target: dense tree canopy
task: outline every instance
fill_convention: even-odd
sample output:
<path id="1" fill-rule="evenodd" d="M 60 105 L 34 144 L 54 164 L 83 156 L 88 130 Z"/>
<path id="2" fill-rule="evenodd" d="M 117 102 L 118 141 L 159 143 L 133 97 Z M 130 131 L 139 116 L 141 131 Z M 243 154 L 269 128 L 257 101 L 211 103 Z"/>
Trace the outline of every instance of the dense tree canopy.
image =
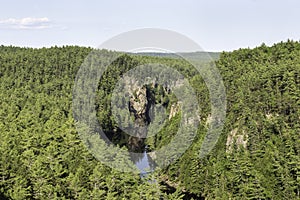
<path id="1" fill-rule="evenodd" d="M 112 92 L 118 79 L 127 71 L 139 65 L 149 63 L 162 63 L 175 68 L 185 76 L 195 90 L 199 103 L 201 122 L 192 145 L 180 158 L 166 168 L 142 178 L 138 174 L 122 173 L 103 164 L 95 159 L 78 136 L 72 112 L 72 94 L 75 78 L 80 66 L 92 49 L 88 48 L 72 46 L 45 48 L 40 49 L 0 46 L 0 188 L 0 199 L 182 199 L 300 199 L 300 42 L 287 41 L 268 47 L 264 44 L 254 49 L 241 49 L 231 52 L 223 52 L 215 63 L 221 73 L 226 88 L 227 104 L 227 116 L 224 128 L 217 144 L 211 153 L 203 159 L 199 157 L 200 148 L 208 127 L 210 114 L 209 93 L 202 78 L 190 64 L 178 58 L 141 55 L 124 54 L 117 59 L 104 74 L 99 84 L 96 99 L 97 116 L 103 126 L 106 133 L 113 142 L 125 148 L 128 139 L 118 127 L 112 116 L 111 109 Z M 178 110 L 172 117 L 168 117 L 164 126 L 156 135 L 143 141 L 148 147 L 147 151 L 154 151 L 169 143 L 178 129 L 181 114 Z M 147 90 L 153 104 L 161 103 L 169 113 L 178 106 L 176 97 L 160 85 L 147 85 Z M 107 54 L 117 53 L 104 50 Z"/>

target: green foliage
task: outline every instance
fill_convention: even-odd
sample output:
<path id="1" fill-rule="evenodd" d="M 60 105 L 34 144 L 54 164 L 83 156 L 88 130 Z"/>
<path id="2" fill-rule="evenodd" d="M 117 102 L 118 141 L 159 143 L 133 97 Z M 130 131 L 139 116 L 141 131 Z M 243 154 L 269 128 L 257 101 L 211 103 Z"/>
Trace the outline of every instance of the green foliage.
<path id="1" fill-rule="evenodd" d="M 200 159 L 199 154 L 204 136 L 209 125 L 210 103 L 209 94 L 204 82 L 191 65 L 180 59 L 133 55 L 123 55 L 111 64 L 110 70 L 105 71 L 99 83 L 96 99 L 97 116 L 108 136 L 120 146 L 124 146 L 128 138 L 119 130 L 111 111 L 111 93 L 122 74 L 139 65 L 150 63 L 160 63 L 173 67 L 186 77 L 195 90 L 199 103 L 201 124 L 192 145 L 180 159 L 158 173 L 142 179 L 137 175 L 119 172 L 99 162 L 92 156 L 78 136 L 72 114 L 72 94 L 75 76 L 84 59 L 93 49 L 73 46 L 36 49 L 0 46 L 0 199 L 164 199 L 300 199 L 300 193 L 300 61 L 300 43 L 288 41 L 269 47 L 263 45 L 254 49 L 242 49 L 228 53 L 222 53 L 216 64 L 223 78 L 227 95 L 227 117 L 224 129 L 218 143 L 209 156 Z M 155 150 L 169 143 L 177 131 L 181 116 L 181 111 L 167 119 L 159 133 L 145 141 L 150 150 Z M 153 102 L 164 106 L 168 113 L 177 101 L 176 97 L 160 85 L 148 85 L 147 88 Z M 237 135 L 243 135 L 246 146 L 237 143 L 238 138 L 233 137 L 231 149 L 226 144 L 234 129 Z M 160 126 L 154 123 L 153 130 Z M 121 104 L 125 99 L 117 99 Z M 125 158 L 119 156 L 120 162 Z M 102 50 L 108 54 L 112 52 Z"/>
<path id="2" fill-rule="evenodd" d="M 208 199 L 299 199 L 299 164 L 300 150 L 299 146 L 300 92 L 299 72 L 300 68 L 300 46 L 298 42 L 289 41 L 285 43 L 280 43 L 270 47 L 263 45 L 254 49 L 242 49 L 229 53 L 222 53 L 220 59 L 216 62 L 225 83 L 228 103 L 227 108 L 227 118 L 224 130 L 218 143 L 209 157 L 199 160 L 199 150 L 202 140 L 199 136 L 192 146 L 183 157 L 163 172 L 173 180 L 181 183 L 184 188 L 194 194 L 202 196 Z M 232 151 L 225 144 L 235 128 L 239 136 L 243 135 L 247 145 L 243 148 L 237 144 L 237 138 L 234 139 Z M 205 127 L 206 120 L 204 120 L 201 127 Z M 206 131 L 202 129 L 200 133 Z"/>

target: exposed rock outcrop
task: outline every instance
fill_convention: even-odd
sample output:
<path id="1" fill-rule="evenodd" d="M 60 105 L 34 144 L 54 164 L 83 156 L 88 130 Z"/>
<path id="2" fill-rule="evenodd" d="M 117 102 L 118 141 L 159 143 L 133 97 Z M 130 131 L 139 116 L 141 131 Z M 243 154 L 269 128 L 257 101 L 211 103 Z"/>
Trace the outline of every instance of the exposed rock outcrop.
<path id="1" fill-rule="evenodd" d="M 170 109 L 169 120 L 175 116 L 180 110 L 180 104 L 178 103 L 174 104 L 172 104 Z"/>
<path id="2" fill-rule="evenodd" d="M 134 135 L 137 137 L 131 136 L 129 137 L 128 146 L 131 151 L 140 152 L 142 148 L 143 150 L 144 144 L 144 138 L 146 138 L 147 134 L 147 126 L 150 122 L 149 113 L 150 103 L 148 99 L 147 93 L 147 89 L 148 88 L 145 87 L 141 88 L 137 88 L 133 95 L 131 97 L 129 103 L 129 110 L 134 116 L 135 120 L 134 125 L 135 131 Z"/>
<path id="3" fill-rule="evenodd" d="M 242 147 L 246 149 L 247 148 L 248 136 L 247 134 L 243 129 L 240 133 L 238 128 L 234 128 L 230 133 L 227 138 L 226 147 L 226 152 L 232 152 L 235 145 L 236 145 L 239 150 Z"/>

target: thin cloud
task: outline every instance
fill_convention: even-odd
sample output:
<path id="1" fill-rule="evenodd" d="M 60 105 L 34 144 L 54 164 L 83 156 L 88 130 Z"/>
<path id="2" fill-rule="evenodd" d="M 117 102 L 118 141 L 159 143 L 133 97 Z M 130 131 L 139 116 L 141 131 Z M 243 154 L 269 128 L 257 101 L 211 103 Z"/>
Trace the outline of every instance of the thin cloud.
<path id="1" fill-rule="evenodd" d="M 40 18 L 36 18 L 26 17 L 28 18 L 24 18 L 18 19 L 12 18 L 1 20 L 0 21 L 0 26 L 1 28 L 14 29 L 43 29 L 50 28 L 51 26 L 51 21 L 46 17 Z"/>

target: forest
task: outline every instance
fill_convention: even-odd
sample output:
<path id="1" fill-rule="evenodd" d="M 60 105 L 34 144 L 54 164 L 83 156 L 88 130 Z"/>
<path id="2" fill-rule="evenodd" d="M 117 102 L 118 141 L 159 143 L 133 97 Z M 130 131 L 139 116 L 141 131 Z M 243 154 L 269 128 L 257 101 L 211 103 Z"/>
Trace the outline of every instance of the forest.
<path id="1" fill-rule="evenodd" d="M 269 46 L 263 44 L 253 49 L 247 48 L 212 55 L 213 59 L 209 63 L 191 53 L 191 57 L 207 66 L 215 65 L 220 72 L 226 91 L 226 119 L 218 141 L 210 153 L 203 157 L 199 157 L 203 140 L 209 126 L 211 113 L 209 91 L 203 79 L 191 64 L 182 59 L 167 55 L 131 54 L 100 50 L 105 55 L 121 55 L 111 63 L 99 81 L 94 99 L 96 116 L 107 138 L 115 145 L 124 150 L 149 153 L 154 152 L 167 145 L 175 137 L 182 115 L 177 97 L 167 87 L 157 84 L 149 84 L 134 90 L 128 107 L 130 118 L 120 111 L 118 116 L 122 120 L 135 120 L 144 125 L 154 123 L 152 127 L 153 131 L 160 127 L 160 131 L 153 136 L 142 139 L 128 135 L 120 129 L 112 111 L 111 102 L 118 102 L 127 106 L 125 100 L 112 95 L 117 82 L 126 72 L 140 65 L 151 63 L 160 63 L 175 69 L 185 77 L 193 88 L 199 103 L 199 123 L 194 140 L 187 150 L 176 160 L 164 168 L 150 172 L 143 176 L 139 173 L 123 172 L 100 161 L 89 151 L 83 136 L 78 133 L 77 125 L 79 113 L 73 112 L 73 98 L 76 75 L 85 59 L 94 49 L 85 47 L 71 46 L 44 48 L 28 48 L 0 45 L 0 199 L 6 200 L 45 199 L 106 199 L 110 200 L 135 199 L 155 200 L 160 199 L 204 199 L 272 199 L 276 200 L 289 199 L 300 199 L 300 42 L 288 40 Z M 155 124 L 151 117 L 151 105 L 161 104 L 167 114 L 164 125 Z M 121 165 L 132 165 L 143 158 L 131 158 L 131 163 L 121 162 L 131 156 L 117 155 Z M 136 105 L 142 105 L 145 109 L 139 113 Z"/>

